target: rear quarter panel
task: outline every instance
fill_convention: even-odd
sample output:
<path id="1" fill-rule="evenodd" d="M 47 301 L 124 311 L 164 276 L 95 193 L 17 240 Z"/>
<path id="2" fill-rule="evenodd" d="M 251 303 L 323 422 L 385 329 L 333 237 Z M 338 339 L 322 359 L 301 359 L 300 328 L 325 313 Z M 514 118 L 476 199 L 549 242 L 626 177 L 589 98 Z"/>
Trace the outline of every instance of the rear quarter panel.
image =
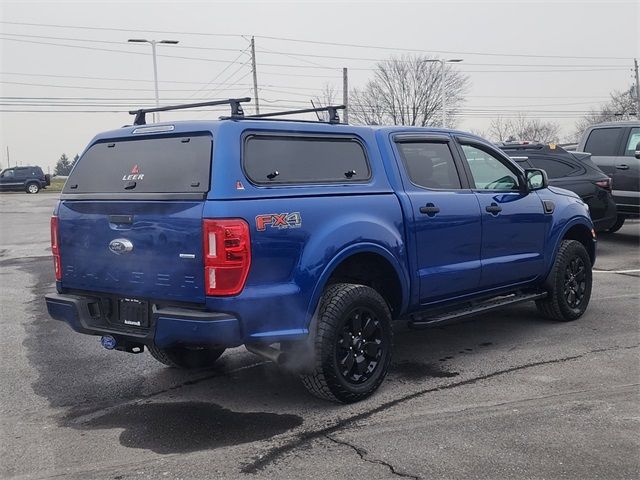
<path id="1" fill-rule="evenodd" d="M 408 276 L 402 211 L 397 197 L 389 185 L 371 130 L 337 125 L 284 124 L 279 128 L 270 124 L 266 130 L 260 122 L 242 121 L 221 123 L 214 145 L 214 165 L 211 191 L 203 212 L 204 218 L 244 218 L 250 226 L 252 263 L 245 289 L 236 297 L 208 297 L 206 301 L 208 309 L 236 314 L 241 320 L 245 341 L 277 341 L 305 335 L 325 284 L 331 272 L 344 258 L 359 252 L 378 253 L 389 260 L 402 280 L 406 298 L 408 295 Z M 244 176 L 240 160 L 243 134 L 262 131 L 285 133 L 292 132 L 303 133 L 354 134 L 365 147 L 371 170 L 371 180 L 361 183 L 293 186 L 255 186 Z M 271 214 L 278 215 L 295 213 L 300 220 L 286 226 L 260 225 L 258 218 Z"/>

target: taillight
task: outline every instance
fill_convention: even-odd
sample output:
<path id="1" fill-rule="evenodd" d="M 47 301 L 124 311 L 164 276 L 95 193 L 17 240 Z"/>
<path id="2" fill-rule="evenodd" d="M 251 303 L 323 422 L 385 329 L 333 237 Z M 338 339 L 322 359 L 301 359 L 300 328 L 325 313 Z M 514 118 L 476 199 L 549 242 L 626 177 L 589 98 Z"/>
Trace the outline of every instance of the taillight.
<path id="1" fill-rule="evenodd" d="M 60 256 L 58 217 L 52 215 L 50 224 L 51 236 L 51 249 L 53 257 L 54 263 L 54 268 L 56 282 L 62 280 L 62 270 Z"/>
<path id="2" fill-rule="evenodd" d="M 236 295 L 242 291 L 248 274 L 251 261 L 251 249 L 249 229 L 247 222 L 241 219 L 225 219 L 223 220 L 204 220 L 203 225 L 205 289 L 205 294 L 211 296 L 219 296 Z"/>
<path id="3" fill-rule="evenodd" d="M 609 191 L 612 191 L 612 179 L 610 178 L 605 178 L 607 179 L 600 180 L 595 182 L 596 185 Z"/>

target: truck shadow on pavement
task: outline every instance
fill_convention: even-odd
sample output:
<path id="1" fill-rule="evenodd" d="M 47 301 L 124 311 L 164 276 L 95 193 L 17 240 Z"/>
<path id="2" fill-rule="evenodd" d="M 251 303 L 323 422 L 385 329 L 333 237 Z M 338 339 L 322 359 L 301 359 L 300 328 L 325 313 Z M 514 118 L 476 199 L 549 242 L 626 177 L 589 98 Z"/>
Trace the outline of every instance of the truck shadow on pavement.
<path id="1" fill-rule="evenodd" d="M 303 423 L 303 419 L 298 415 L 255 412 L 235 412 L 212 403 L 192 401 L 194 402 L 183 402 L 129 404 L 116 408 L 107 414 L 88 421 L 82 424 L 80 428 L 87 429 L 97 428 L 104 429 L 124 429 L 119 438 L 121 445 L 131 448 L 147 449 L 159 454 L 184 453 L 252 442 L 267 439 L 297 427 Z"/>
<path id="2" fill-rule="evenodd" d="M 21 263 L 19 268 L 33 276 L 31 319 L 25 326 L 27 334 L 24 343 L 30 363 L 39 374 L 32 386 L 35 393 L 47 399 L 51 407 L 61 411 L 58 421 L 60 426 L 84 431 L 94 429 L 123 429 L 118 439 L 124 447 L 146 449 L 161 454 L 189 452 L 264 440 L 302 426 L 303 419 L 319 415 L 326 419 L 347 407 L 350 414 L 378 409 L 381 403 L 424 388 L 425 382 L 444 381 L 459 374 L 457 360 L 459 356 L 477 355 L 477 362 L 488 362 L 496 345 L 517 345 L 527 339 L 535 339 L 539 332 L 549 328 L 549 323 L 536 317 L 535 306 L 522 306 L 460 324 L 413 332 L 401 326 L 397 329 L 392 367 L 380 393 L 356 405 L 345 407 L 318 400 L 308 394 L 295 376 L 278 370 L 276 366 L 240 349 L 235 349 L 225 354 L 214 368 L 193 373 L 164 368 L 148 355 L 134 355 L 102 350 L 95 338 L 74 333 L 67 326 L 48 317 L 43 300 L 44 293 L 54 290 L 49 258 L 36 258 Z"/>

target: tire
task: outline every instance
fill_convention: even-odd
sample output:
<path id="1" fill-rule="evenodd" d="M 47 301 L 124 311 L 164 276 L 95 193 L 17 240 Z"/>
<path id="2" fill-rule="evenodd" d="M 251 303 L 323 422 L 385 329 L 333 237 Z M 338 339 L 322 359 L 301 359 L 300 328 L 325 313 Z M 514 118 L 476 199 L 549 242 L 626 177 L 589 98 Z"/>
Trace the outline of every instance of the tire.
<path id="1" fill-rule="evenodd" d="M 592 288 L 592 270 L 590 258 L 585 248 L 580 242 L 573 240 L 563 240 L 559 247 L 553 267 L 545 285 L 548 291 L 548 296 L 536 302 L 537 309 L 546 317 L 558 321 L 569 321 L 576 320 L 584 314 L 590 299 Z"/>
<path id="2" fill-rule="evenodd" d="M 342 283 L 328 286 L 323 295 L 317 318 L 317 331 L 313 347 L 314 353 L 311 373 L 306 373 L 301 376 L 302 382 L 309 392 L 318 397 L 323 399 L 345 403 L 357 402 L 369 396 L 376 391 L 386 376 L 391 359 L 393 334 L 390 310 L 382 296 L 369 286 Z"/>
<path id="3" fill-rule="evenodd" d="M 211 367 L 226 349 L 222 348 L 206 348 L 192 349 L 184 347 L 176 347 L 165 349 L 153 345 L 147 348 L 151 355 L 160 362 L 170 367 L 184 369 L 198 369 Z"/>
<path id="4" fill-rule="evenodd" d="M 32 194 L 36 194 L 40 191 L 40 187 L 37 183 L 33 182 L 27 184 L 25 189 L 26 193 Z"/>
<path id="5" fill-rule="evenodd" d="M 615 223 L 608 229 L 607 230 L 608 233 L 614 233 L 618 231 L 624 224 L 626 219 L 623 215 L 618 215 Z"/>

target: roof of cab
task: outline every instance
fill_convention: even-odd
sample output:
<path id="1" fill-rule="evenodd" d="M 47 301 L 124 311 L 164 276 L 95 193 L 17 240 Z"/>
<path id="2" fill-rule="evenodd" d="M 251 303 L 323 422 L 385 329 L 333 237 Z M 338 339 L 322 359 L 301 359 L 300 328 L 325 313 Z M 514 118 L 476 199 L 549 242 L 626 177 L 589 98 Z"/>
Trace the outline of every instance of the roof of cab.
<path id="1" fill-rule="evenodd" d="M 623 120 L 619 121 L 611 121 L 598 123 L 590 126 L 589 128 L 600 127 L 623 126 L 621 127 L 636 126 L 640 126 L 640 120 L 629 120 L 621 121 Z"/>

